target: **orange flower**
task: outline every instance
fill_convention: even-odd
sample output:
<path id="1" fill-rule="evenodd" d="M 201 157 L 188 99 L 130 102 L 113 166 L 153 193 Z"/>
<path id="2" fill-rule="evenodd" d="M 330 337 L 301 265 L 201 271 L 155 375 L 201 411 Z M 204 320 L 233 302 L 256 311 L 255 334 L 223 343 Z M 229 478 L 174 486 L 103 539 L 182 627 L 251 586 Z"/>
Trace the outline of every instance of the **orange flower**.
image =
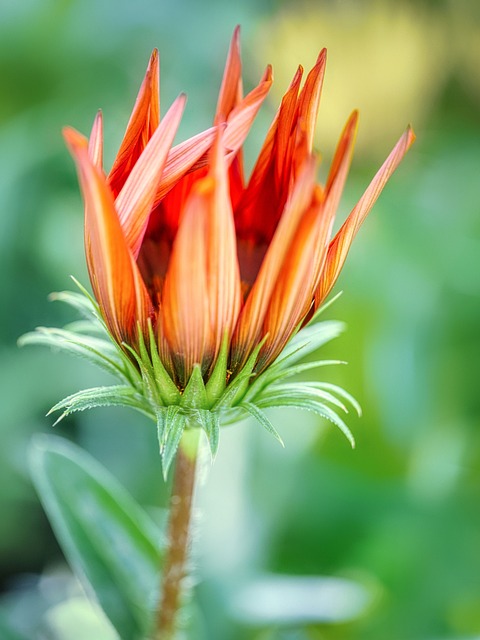
<path id="1" fill-rule="evenodd" d="M 325 69 L 326 51 L 322 51 L 302 86 L 303 68 L 299 67 L 273 121 L 249 179 L 244 176 L 241 147 L 273 80 L 269 67 L 256 88 L 243 98 L 238 28 L 230 46 L 213 127 L 177 146 L 172 146 L 186 100 L 181 95 L 161 120 L 158 95 L 158 54 L 154 51 L 115 163 L 107 176 L 102 169 L 102 116 L 97 115 L 89 141 L 72 129 L 65 129 L 65 138 L 77 164 L 85 205 L 85 250 L 92 287 L 106 325 L 117 343 L 143 357 L 142 349 L 150 350 L 150 360 L 160 356 L 161 364 L 180 393 L 184 390 L 196 368 L 207 385 L 221 357 L 225 360 L 223 387 L 241 373 L 247 363 L 257 375 L 269 367 L 298 329 L 306 324 L 328 295 L 338 277 L 355 234 L 415 137 L 410 127 L 403 134 L 353 210 L 332 240 L 332 225 L 350 165 L 357 126 L 357 112 L 352 113 L 341 136 L 325 186 L 316 181 L 317 159 L 311 148 Z"/>

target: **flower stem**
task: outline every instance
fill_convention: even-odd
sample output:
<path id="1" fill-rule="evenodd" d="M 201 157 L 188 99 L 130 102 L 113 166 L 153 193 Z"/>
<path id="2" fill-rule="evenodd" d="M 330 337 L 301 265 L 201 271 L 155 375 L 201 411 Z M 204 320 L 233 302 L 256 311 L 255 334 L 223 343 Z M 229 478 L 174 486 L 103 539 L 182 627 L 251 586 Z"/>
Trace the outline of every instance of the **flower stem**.
<path id="1" fill-rule="evenodd" d="M 177 614 L 180 606 L 182 593 L 182 583 L 186 575 L 186 563 L 188 555 L 188 549 L 192 506 L 196 475 L 197 457 L 200 429 L 188 429 L 184 433 L 177 453 L 170 505 L 170 511 L 168 533 L 168 545 L 164 563 L 163 578 L 156 621 L 155 640 L 173 640 L 175 636 Z"/>

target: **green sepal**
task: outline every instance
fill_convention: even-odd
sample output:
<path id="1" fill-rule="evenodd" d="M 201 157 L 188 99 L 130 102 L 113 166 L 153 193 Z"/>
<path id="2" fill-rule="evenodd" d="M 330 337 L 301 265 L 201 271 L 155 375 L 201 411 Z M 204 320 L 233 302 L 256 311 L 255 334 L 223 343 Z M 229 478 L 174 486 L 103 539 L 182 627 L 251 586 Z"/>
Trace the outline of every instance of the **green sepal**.
<path id="1" fill-rule="evenodd" d="M 159 356 L 157 343 L 150 318 L 148 321 L 148 326 L 150 346 L 150 352 L 154 375 L 163 403 L 167 406 L 174 404 L 178 404 L 180 400 L 180 393 L 177 387 L 167 372 Z"/>
<path id="2" fill-rule="evenodd" d="M 48 297 L 50 301 L 56 302 L 58 301 L 67 304 L 81 313 L 84 318 L 91 319 L 93 315 L 97 321 L 98 319 L 104 326 L 104 322 L 101 317 L 99 307 L 84 289 L 82 293 L 71 291 L 52 292 Z"/>
<path id="3" fill-rule="evenodd" d="M 278 384 L 278 382 L 284 379 L 307 371 L 325 366 L 329 366 L 342 364 L 346 364 L 346 361 L 334 360 L 319 360 L 295 365 L 284 369 L 280 368 L 272 371 L 267 371 L 262 375 L 266 378 L 260 378 L 252 384 L 245 395 L 245 401 L 253 401 L 257 398 L 262 396 L 265 391 L 268 392 L 272 385 Z"/>
<path id="4" fill-rule="evenodd" d="M 271 422 L 267 417 L 264 412 L 255 405 L 251 403 L 246 402 L 242 402 L 239 406 L 246 410 L 251 415 L 265 428 L 268 432 L 274 436 L 283 447 L 285 446 L 283 440 Z"/>
<path id="5" fill-rule="evenodd" d="M 314 400 L 320 400 L 328 402 L 348 414 L 348 410 L 344 403 L 340 401 L 337 397 L 328 391 L 317 387 L 315 382 L 299 382 L 297 383 L 289 383 L 274 385 L 265 390 L 261 397 L 263 398 L 280 396 L 293 398 L 298 396 L 303 397 L 309 396 Z"/>
<path id="6" fill-rule="evenodd" d="M 137 363 L 140 370 L 140 373 L 144 388 L 148 395 L 148 397 L 153 406 L 158 407 L 163 405 L 154 377 L 152 374 L 152 367 L 149 361 L 145 362 L 136 351 L 136 350 L 126 343 L 123 343 L 124 348 L 129 352 Z"/>
<path id="7" fill-rule="evenodd" d="M 292 363 L 319 349 L 320 347 L 341 335 L 345 331 L 346 327 L 345 323 L 333 320 L 328 320 L 305 327 L 291 339 L 279 356 L 268 369 L 288 366 Z"/>
<path id="8" fill-rule="evenodd" d="M 325 303 L 319 307 L 310 320 L 308 324 L 315 323 L 320 315 L 321 315 L 332 305 L 343 295 L 343 291 L 339 291 L 338 293 Z"/>
<path id="9" fill-rule="evenodd" d="M 100 307 L 97 301 L 87 289 L 72 275 L 70 277 L 80 291 L 87 299 L 90 303 L 94 310 L 100 314 Z M 102 321 L 103 323 L 103 318 Z"/>
<path id="10" fill-rule="evenodd" d="M 324 389 L 336 394 L 351 404 L 360 418 L 362 415 L 362 410 L 361 406 L 357 400 L 351 394 L 341 387 L 337 385 L 331 383 L 325 382 L 317 382 L 313 383 L 307 383 L 315 386 L 316 388 L 320 389 Z"/>
<path id="11" fill-rule="evenodd" d="M 355 446 L 355 440 L 350 430 L 343 420 L 329 407 L 323 403 L 314 400 L 306 394 L 304 397 L 297 396 L 293 398 L 287 396 L 285 397 L 272 396 L 271 398 L 261 398 L 254 403 L 259 408 L 273 408 L 277 407 L 284 408 L 288 407 L 310 411 L 315 413 L 328 420 L 337 426 L 347 438 L 353 449 Z"/>
<path id="12" fill-rule="evenodd" d="M 163 474 L 165 481 L 167 478 L 169 469 L 177 451 L 181 439 L 186 426 L 187 417 L 178 405 L 172 405 L 165 408 L 159 408 L 157 415 L 157 427 Z"/>
<path id="13" fill-rule="evenodd" d="M 216 402 L 212 408 L 212 411 L 221 411 L 225 409 L 231 409 L 239 399 L 241 399 L 245 393 L 241 394 L 239 390 L 243 389 L 245 381 L 248 385 L 248 381 L 254 374 L 242 370 L 226 388 L 220 399 Z"/>
<path id="14" fill-rule="evenodd" d="M 201 371 L 201 368 L 199 364 L 195 364 L 193 370 L 180 400 L 180 406 L 186 409 L 190 409 L 194 410 L 199 409 L 207 409 L 208 405 L 206 390 Z"/>
<path id="15" fill-rule="evenodd" d="M 214 461 L 218 450 L 220 426 L 220 414 L 207 410 L 198 412 L 198 420 L 206 434 L 208 440 L 212 458 Z"/>
<path id="16" fill-rule="evenodd" d="M 229 384 L 220 398 L 212 409 L 230 408 L 242 401 L 249 387 L 249 383 L 252 376 L 256 375 L 253 370 L 257 361 L 259 352 L 268 336 L 265 336 L 250 355 L 242 369 Z"/>
<path id="17" fill-rule="evenodd" d="M 103 339 L 90 336 L 78 336 L 74 333 L 60 329 L 38 327 L 35 331 L 25 334 L 18 339 L 19 346 L 34 345 L 47 346 L 82 358 L 101 368 L 117 378 L 130 381 L 131 377 L 124 362 L 117 358 L 111 343 Z"/>
<path id="18" fill-rule="evenodd" d="M 208 406 L 211 407 L 218 401 L 225 389 L 226 385 L 227 370 L 229 351 L 229 341 L 228 334 L 225 333 L 217 359 L 213 370 L 205 386 Z"/>
<path id="19" fill-rule="evenodd" d="M 126 406 L 137 410 L 151 418 L 154 417 L 152 410 L 148 402 L 130 386 L 122 385 L 115 385 L 113 386 L 99 387 L 82 390 L 63 399 L 50 409 L 47 415 L 59 410 L 65 409 L 53 426 L 57 424 L 64 418 L 70 414 L 76 412 L 99 407 L 110 406 Z"/>
<path id="20" fill-rule="evenodd" d="M 300 359 L 312 352 L 315 351 L 324 344 L 337 337 L 341 334 L 345 327 L 344 323 L 333 321 L 327 321 L 311 326 L 305 327 L 291 339 L 284 349 L 274 362 L 263 372 L 258 377 L 249 387 L 246 394 L 245 399 L 250 401 L 279 378 L 288 375 L 294 375 L 294 373 L 288 374 L 284 374 L 285 370 L 289 369 Z M 325 363 L 334 361 L 321 361 Z M 312 363 L 305 363 L 309 365 Z"/>

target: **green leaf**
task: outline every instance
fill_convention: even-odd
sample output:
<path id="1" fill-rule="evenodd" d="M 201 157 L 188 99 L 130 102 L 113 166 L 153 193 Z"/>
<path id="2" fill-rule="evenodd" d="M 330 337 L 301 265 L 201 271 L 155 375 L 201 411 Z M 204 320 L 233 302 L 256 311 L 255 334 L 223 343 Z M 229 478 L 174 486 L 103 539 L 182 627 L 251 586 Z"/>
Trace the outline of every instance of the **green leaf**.
<path id="1" fill-rule="evenodd" d="M 97 387 L 80 391 L 65 398 L 52 407 L 47 415 L 59 410 L 66 409 L 55 423 L 55 425 L 71 413 L 104 406 L 123 406 L 133 408 L 143 413 L 149 417 L 154 418 L 153 410 L 144 397 L 137 393 L 132 387 L 123 385 L 114 385 L 116 386 Z"/>
<path id="2" fill-rule="evenodd" d="M 91 456 L 66 440 L 53 436 L 42 436 L 34 439 L 30 453 L 30 465 L 33 481 L 55 533 L 68 561 L 90 595 L 94 596 L 123 640 L 141 640 L 147 636 L 158 587 L 161 558 L 159 547 L 160 535 L 154 523 L 118 482 Z"/>
<path id="3" fill-rule="evenodd" d="M 264 412 L 259 409 L 256 405 L 247 402 L 243 402 L 240 406 L 253 416 L 268 432 L 274 436 L 283 447 L 285 446 L 283 441 L 281 437 L 273 425 L 267 417 Z"/>
<path id="4" fill-rule="evenodd" d="M 29 640 L 25 635 L 21 634 L 13 628 L 11 626 L 7 618 L 1 610 L 0 613 L 0 638 L 3 640 Z"/>

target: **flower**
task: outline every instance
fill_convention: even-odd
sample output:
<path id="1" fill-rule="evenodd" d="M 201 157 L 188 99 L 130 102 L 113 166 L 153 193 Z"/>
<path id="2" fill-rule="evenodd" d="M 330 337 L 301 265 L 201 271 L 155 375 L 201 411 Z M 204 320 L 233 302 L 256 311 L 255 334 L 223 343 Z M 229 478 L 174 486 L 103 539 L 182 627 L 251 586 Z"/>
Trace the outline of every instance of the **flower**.
<path id="1" fill-rule="evenodd" d="M 212 128 L 172 148 L 186 99 L 182 94 L 160 120 L 158 54 L 153 53 L 119 152 L 108 176 L 102 168 L 102 116 L 97 114 L 89 141 L 70 127 L 63 132 L 76 163 L 85 203 L 85 247 L 88 269 L 95 298 L 92 308 L 114 342 L 116 357 L 110 356 L 128 384 L 112 392 L 80 392 L 55 406 L 69 412 L 90 406 L 109 400 L 129 404 L 157 418 L 162 452 L 167 469 L 183 430 L 193 420 L 204 427 L 215 450 L 220 418 L 232 411 L 249 411 L 271 431 L 275 431 L 261 409 L 274 405 L 310 407 L 348 429 L 324 401 L 343 407 L 337 396 L 350 396 L 328 384 L 286 385 L 283 379 L 306 365 L 293 365 L 299 357 L 338 332 L 338 326 L 311 325 L 296 335 L 315 315 L 337 280 L 354 236 L 388 180 L 415 138 L 408 127 L 334 238 L 331 229 L 351 162 L 358 117 L 354 111 L 343 130 L 325 186 L 316 181 L 317 158 L 311 147 L 325 70 L 326 50 L 322 51 L 301 87 L 303 70 L 300 66 L 282 100 L 249 179 L 244 176 L 241 148 L 251 125 L 272 84 L 272 72 L 269 66 L 254 91 L 243 97 L 238 27 L 231 43 Z"/>

